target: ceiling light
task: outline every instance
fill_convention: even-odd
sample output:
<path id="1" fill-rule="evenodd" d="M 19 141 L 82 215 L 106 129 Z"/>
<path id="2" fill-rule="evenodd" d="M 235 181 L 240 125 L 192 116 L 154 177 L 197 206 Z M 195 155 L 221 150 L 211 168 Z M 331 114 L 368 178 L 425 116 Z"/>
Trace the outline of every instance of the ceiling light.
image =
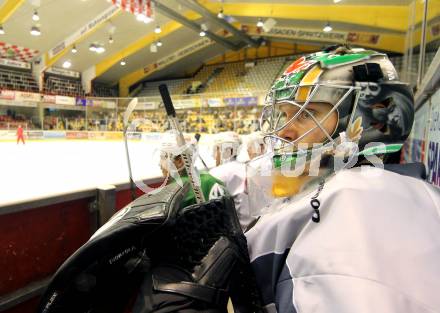
<path id="1" fill-rule="evenodd" d="M 34 10 L 34 12 L 32 16 L 32 20 L 35 21 L 39 21 L 40 19 L 39 15 L 38 14 L 37 10 Z"/>
<path id="2" fill-rule="evenodd" d="M 77 49 L 75 45 L 74 44 L 71 50 L 71 52 L 75 54 L 76 52 L 77 54 Z"/>
<path id="3" fill-rule="evenodd" d="M 323 31 L 326 32 L 331 32 L 333 29 L 330 24 L 331 23 L 328 23 L 324 26 Z"/>
<path id="4" fill-rule="evenodd" d="M 202 38 L 203 37 L 206 36 L 206 32 L 202 30 L 201 30 L 199 34 Z"/>
<path id="5" fill-rule="evenodd" d="M 159 39 L 156 44 L 159 48 L 160 47 L 162 46 L 162 43 Z"/>
<path id="6" fill-rule="evenodd" d="M 71 64 L 70 60 L 66 60 L 62 65 L 63 68 L 70 68 L 72 64 Z"/>
<path id="7" fill-rule="evenodd" d="M 96 46 L 96 45 L 92 43 L 89 47 L 89 50 L 93 52 L 96 52 L 97 47 Z"/>
<path id="8" fill-rule="evenodd" d="M 4 29 L 2 25 L 0 25 L 0 35 L 6 34 L 5 33 Z"/>
<path id="9" fill-rule="evenodd" d="M 219 19 L 223 19 L 224 17 L 223 9 L 221 9 L 217 15 L 217 16 Z"/>
<path id="10" fill-rule="evenodd" d="M 137 21 L 142 22 L 144 21 L 145 17 L 145 15 L 143 14 L 137 14 L 136 17 Z"/>
<path id="11" fill-rule="evenodd" d="M 102 46 L 98 46 L 95 51 L 96 51 L 96 53 L 100 54 L 106 51 L 104 47 Z"/>
<path id="12" fill-rule="evenodd" d="M 264 24 L 261 18 L 259 18 L 257 24 L 256 23 L 257 27 L 263 27 L 264 25 Z"/>
<path id="13" fill-rule="evenodd" d="M 108 40 L 111 45 L 114 41 L 112 37 L 113 36 L 109 36 L 109 40 Z"/>
<path id="14" fill-rule="evenodd" d="M 160 26 L 158 26 L 160 25 L 156 26 L 154 32 L 157 34 L 161 33 L 161 31 L 162 31 Z"/>
<path id="15" fill-rule="evenodd" d="M 333 0 L 334 3 L 338 3 L 342 1 L 343 0 Z"/>
<path id="16" fill-rule="evenodd" d="M 40 29 L 36 26 L 32 26 L 30 32 L 31 35 L 36 36 L 40 36 L 41 34 L 41 33 Z"/>
<path id="17" fill-rule="evenodd" d="M 127 63 L 123 60 L 121 60 L 120 64 L 121 66 L 125 66 L 126 64 Z"/>

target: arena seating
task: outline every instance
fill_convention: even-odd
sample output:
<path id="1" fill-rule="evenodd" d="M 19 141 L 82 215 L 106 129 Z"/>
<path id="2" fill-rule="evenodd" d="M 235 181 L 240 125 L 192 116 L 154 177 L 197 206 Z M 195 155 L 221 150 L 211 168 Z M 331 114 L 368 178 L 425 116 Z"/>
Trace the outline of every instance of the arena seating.
<path id="1" fill-rule="evenodd" d="M 273 82 L 292 61 L 292 57 L 274 57 L 276 58 L 259 59 L 249 62 L 253 62 L 253 66 L 246 66 L 245 62 L 237 62 L 220 64 L 204 66 L 193 78 L 188 79 L 174 80 L 146 83 L 138 96 L 157 96 L 157 86 L 162 83 L 167 83 L 172 94 L 220 93 L 224 93 L 262 91 L 268 90 Z M 398 56 L 390 58 L 400 73 L 403 67 L 403 57 Z M 417 74 L 418 55 L 414 55 L 410 71 L 412 76 Z M 426 54 L 425 65 L 425 69 L 429 66 L 435 54 L 433 51 Z M 193 83 L 196 83 L 197 88 L 193 88 Z"/>
<path id="2" fill-rule="evenodd" d="M 0 88 L 4 89 L 31 92 L 38 92 L 38 86 L 32 75 L 32 73 L 28 71 L 23 71 L 4 69 L 6 68 L 0 68 Z"/>
<path id="3" fill-rule="evenodd" d="M 20 124 L 25 130 L 35 129 L 36 127 L 37 126 L 32 123 L 32 120 L 27 119 L 25 115 L 18 114 L 13 110 L 8 109 L 8 112 L 0 112 L 0 130 L 11 130 L 15 131 Z"/>
<path id="4" fill-rule="evenodd" d="M 58 76 L 53 76 L 51 75 L 46 77 L 44 87 L 44 92 L 46 93 L 59 95 L 70 96 L 85 96 L 85 93 L 82 87 L 81 80 L 62 78 Z"/>
<path id="5" fill-rule="evenodd" d="M 144 83 L 144 85 L 142 89 L 137 95 L 137 97 L 145 97 L 158 96 L 158 86 L 164 82 L 162 81 L 158 81 L 160 82 L 148 82 Z M 180 91 L 184 89 L 187 83 L 188 79 L 178 79 L 174 80 L 167 80 L 166 82 L 168 86 L 168 88 L 171 94 L 176 94 L 181 93 Z"/>
<path id="6" fill-rule="evenodd" d="M 91 96 L 96 97 L 118 97 L 118 90 L 116 89 L 101 83 L 94 82 L 92 87 L 92 91 Z"/>
<path id="7" fill-rule="evenodd" d="M 244 61 L 204 66 L 197 72 L 193 78 L 155 82 L 147 82 L 137 96 L 140 97 L 157 96 L 157 86 L 162 83 L 167 83 L 172 94 L 218 93 L 228 92 L 229 93 L 267 90 L 275 79 L 288 63 L 285 57 L 279 57 L 267 59 L 256 60 L 253 67 L 246 67 Z"/>
<path id="8" fill-rule="evenodd" d="M 279 58 L 274 58 L 268 59 L 258 60 L 254 62 L 254 66 L 248 67 L 247 72 L 242 82 L 240 82 L 238 89 L 242 91 L 254 91 L 252 90 L 264 91 L 268 90 L 271 86 L 275 78 L 280 75 L 289 62 L 283 57 Z"/>
<path id="9" fill-rule="evenodd" d="M 419 54 L 414 54 L 412 58 L 412 62 L 411 63 L 407 68 L 409 68 L 409 70 L 406 77 L 401 74 L 400 74 L 402 78 L 413 83 L 415 83 L 417 79 L 418 68 L 419 58 Z M 392 62 L 396 69 L 399 73 L 403 73 L 406 69 L 404 64 L 405 60 L 404 57 L 400 56 L 396 56 L 394 57 L 390 57 L 391 62 Z M 427 52 L 425 55 L 425 62 L 424 66 L 425 70 L 426 71 L 431 63 L 435 55 L 435 52 Z"/>

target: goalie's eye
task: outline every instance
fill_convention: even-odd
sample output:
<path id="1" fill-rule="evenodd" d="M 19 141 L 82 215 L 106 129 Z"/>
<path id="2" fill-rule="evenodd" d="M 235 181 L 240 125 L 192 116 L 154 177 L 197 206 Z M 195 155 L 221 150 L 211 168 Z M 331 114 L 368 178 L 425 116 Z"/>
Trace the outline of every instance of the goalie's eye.
<path id="1" fill-rule="evenodd" d="M 300 117 L 299 115 L 298 119 L 303 120 L 305 120 L 312 119 L 312 115 L 315 116 L 316 112 L 314 110 L 310 110 L 309 108 L 309 110 L 301 112 Z"/>

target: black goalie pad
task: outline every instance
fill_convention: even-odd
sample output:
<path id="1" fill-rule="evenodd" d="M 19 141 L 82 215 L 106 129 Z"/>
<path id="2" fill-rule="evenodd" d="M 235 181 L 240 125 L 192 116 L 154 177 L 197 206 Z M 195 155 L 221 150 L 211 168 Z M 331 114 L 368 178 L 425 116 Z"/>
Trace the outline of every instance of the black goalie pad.
<path id="1" fill-rule="evenodd" d="M 126 305 L 142 278 L 142 273 L 148 272 L 151 265 L 151 259 L 146 255 L 144 245 L 145 239 L 151 236 L 170 219 L 178 213 L 176 209 L 179 205 L 189 188 L 188 184 L 182 188 L 176 184 L 165 186 L 159 193 L 145 195 L 137 199 L 118 212 L 104 225 L 81 247 L 63 263 L 61 267 L 57 270 L 43 296 L 37 312 L 47 313 L 112 312 L 123 312 Z"/>
<path id="2" fill-rule="evenodd" d="M 232 198 L 226 197 L 180 209 L 180 204 L 189 189 L 188 183 L 181 188 L 177 183 L 169 185 L 155 193 L 142 196 L 117 213 L 102 227 L 58 269 L 43 296 L 38 309 L 37 313 L 78 313 L 82 312 L 95 313 L 124 313 L 136 294 L 142 281 L 156 265 L 167 263 L 176 265 L 190 272 L 199 265 L 210 249 L 220 237 L 225 237 L 238 245 L 243 263 L 249 265 L 246 240 L 241 230 Z M 239 312 L 252 312 L 258 301 L 255 283 L 250 266 L 242 266 L 236 274 L 231 289 L 231 297 Z"/>

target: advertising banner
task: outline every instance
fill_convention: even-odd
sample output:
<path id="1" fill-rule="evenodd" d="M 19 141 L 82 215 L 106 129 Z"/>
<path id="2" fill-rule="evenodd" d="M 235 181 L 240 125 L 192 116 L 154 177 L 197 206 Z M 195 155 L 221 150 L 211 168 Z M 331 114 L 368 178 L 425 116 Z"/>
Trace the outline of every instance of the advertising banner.
<path id="1" fill-rule="evenodd" d="M 0 129 L 0 141 L 5 140 L 15 140 L 16 138 L 16 132 L 14 131 L 1 131 Z"/>
<path id="2" fill-rule="evenodd" d="M 55 96 L 55 100 L 56 104 L 66 105 L 70 105 L 74 106 L 76 102 L 75 99 L 76 98 L 65 96 Z"/>
<path id="3" fill-rule="evenodd" d="M 77 97 L 76 100 L 76 105 L 79 106 L 93 106 L 93 100 L 91 99 L 81 98 Z"/>
<path id="4" fill-rule="evenodd" d="M 223 101 L 221 98 L 208 98 L 207 101 L 207 105 L 210 107 L 220 107 L 224 106 Z"/>
<path id="5" fill-rule="evenodd" d="M 43 135 L 45 139 L 62 139 L 66 138 L 66 132 L 64 131 L 43 131 Z"/>
<path id="6" fill-rule="evenodd" d="M 78 98 L 77 96 L 76 101 L 76 105 L 79 106 L 86 106 L 87 101 L 85 100 L 87 99 L 82 98 Z"/>
<path id="7" fill-rule="evenodd" d="M 17 68 L 22 69 L 31 69 L 31 67 L 30 63 L 9 59 L 0 58 L 0 65 L 4 66 Z"/>
<path id="8" fill-rule="evenodd" d="M 233 97 L 229 98 L 225 98 L 223 99 L 224 103 L 228 106 L 257 106 L 258 104 L 258 97 Z"/>
<path id="9" fill-rule="evenodd" d="M 103 103 L 103 107 L 109 109 L 115 109 L 116 107 L 116 102 L 114 101 L 109 100 L 105 100 Z"/>
<path id="10" fill-rule="evenodd" d="M 142 133 L 127 133 L 127 139 L 132 140 L 138 140 L 142 139 Z"/>
<path id="11" fill-rule="evenodd" d="M 88 139 L 88 133 L 84 131 L 67 131 L 66 134 L 66 138 L 69 139 Z"/>
<path id="12" fill-rule="evenodd" d="M 148 74 L 152 72 L 156 71 L 176 62 L 187 56 L 192 54 L 197 51 L 202 49 L 214 43 L 211 39 L 205 37 L 205 38 L 196 41 L 191 44 L 184 47 L 160 59 L 155 63 L 147 65 L 144 69 L 144 74 Z"/>
<path id="13" fill-rule="evenodd" d="M 25 92 L 16 91 L 15 94 L 15 100 L 18 101 L 37 102 L 38 102 L 41 100 L 41 96 L 39 93 Z"/>
<path id="14" fill-rule="evenodd" d="M 52 58 L 60 53 L 67 47 L 71 45 L 86 34 L 91 32 L 95 30 L 103 23 L 112 17 L 120 11 L 119 7 L 114 6 L 110 6 L 104 11 L 71 35 L 56 45 L 53 49 L 49 50 L 49 57 Z"/>
<path id="15" fill-rule="evenodd" d="M 123 133 L 121 132 L 107 132 L 106 135 L 107 140 L 122 140 L 123 138 Z"/>
<path id="16" fill-rule="evenodd" d="M 199 99 L 176 99 L 178 100 L 173 100 L 175 108 L 178 109 L 193 108 L 200 107 L 201 103 Z"/>
<path id="17" fill-rule="evenodd" d="M 0 97 L 1 99 L 10 100 L 14 100 L 15 98 L 15 91 L 5 90 L 1 90 L 0 93 Z"/>
<path id="18" fill-rule="evenodd" d="M 47 73 L 50 73 L 63 76 L 75 78 L 80 78 L 80 73 L 75 71 L 65 69 L 56 67 L 52 67 L 46 70 Z"/>
<path id="19" fill-rule="evenodd" d="M 44 139 L 44 135 L 43 131 L 28 131 L 27 134 L 28 134 L 28 138 L 31 139 Z"/>
<path id="20" fill-rule="evenodd" d="M 381 49 L 385 49 L 389 51 L 402 52 L 404 45 L 404 37 L 399 34 L 373 32 L 347 31 L 340 31 L 334 30 L 330 32 L 325 32 L 321 29 L 301 28 L 295 27 L 275 26 L 263 34 L 268 37 L 284 38 L 304 41 L 321 42 L 325 44 L 338 43 L 349 43 L 354 45 L 365 46 Z M 246 25 L 242 25 L 242 30 L 251 35 L 261 35 L 261 29 L 253 25 Z"/>
<path id="21" fill-rule="evenodd" d="M 55 103 L 56 101 L 56 96 L 54 95 L 43 95 L 42 100 L 43 102 L 48 103 Z"/>
<path id="22" fill-rule="evenodd" d="M 110 100 L 99 100 L 95 98 L 93 100 L 87 99 L 87 106 L 91 106 L 104 108 L 113 109 L 117 107 L 116 101 Z M 92 101 L 94 102 L 91 102 Z"/>
<path id="23" fill-rule="evenodd" d="M 138 103 L 135 108 L 135 110 L 153 110 L 158 108 L 159 106 L 159 102 L 156 102 L 149 101 L 145 102 L 138 102 Z"/>
<path id="24" fill-rule="evenodd" d="M 101 132 L 97 131 L 99 132 L 88 132 L 88 138 L 92 140 L 105 140 L 106 138 L 106 134 L 105 132 Z"/>

